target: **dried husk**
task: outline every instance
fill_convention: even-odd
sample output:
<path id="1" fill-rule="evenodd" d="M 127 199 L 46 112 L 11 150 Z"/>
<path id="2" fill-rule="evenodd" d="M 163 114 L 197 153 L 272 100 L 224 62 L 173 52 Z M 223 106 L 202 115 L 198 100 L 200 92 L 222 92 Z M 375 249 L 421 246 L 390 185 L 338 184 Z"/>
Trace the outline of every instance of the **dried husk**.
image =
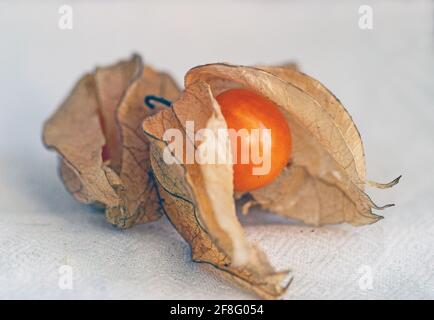
<path id="1" fill-rule="evenodd" d="M 144 121 L 144 129 L 151 141 L 151 163 L 162 208 L 173 224 L 190 245 L 194 261 L 208 263 L 254 291 L 263 298 L 278 298 L 288 286 L 287 278 L 288 272 L 275 272 L 261 251 L 248 244 L 235 213 L 235 205 L 233 190 L 233 174 L 231 164 L 189 164 L 178 158 L 177 164 L 169 164 L 163 160 L 164 149 L 168 147 L 168 142 L 162 138 L 167 129 L 178 128 L 187 136 L 186 121 L 194 121 L 196 132 L 203 128 L 215 130 L 227 127 L 220 108 L 214 97 L 229 88 L 244 87 L 265 96 L 277 104 L 287 120 L 293 136 L 293 156 L 285 169 L 271 185 L 245 194 L 236 194 L 235 198 L 251 199 L 243 205 L 245 212 L 251 205 L 259 205 L 273 212 L 314 225 L 347 222 L 356 225 L 376 222 L 381 217 L 371 212 L 372 208 L 384 209 L 375 205 L 364 191 L 366 174 L 363 146 L 359 133 L 348 113 L 339 101 L 319 82 L 302 73 L 293 65 L 278 67 L 244 67 L 225 64 L 214 64 L 192 68 L 185 77 L 185 90 L 180 99 L 175 102 L 172 110 L 166 110 Z M 188 136 L 185 143 L 193 144 L 196 151 L 207 143 L 202 140 L 198 142 L 192 136 Z M 388 184 L 371 184 L 384 188 L 397 184 L 397 179 Z M 222 148 L 230 148 L 228 143 Z"/>
<path id="2" fill-rule="evenodd" d="M 276 103 L 286 118 L 291 129 L 293 144 L 293 152 L 291 161 L 276 180 L 266 187 L 250 192 L 253 203 L 246 204 L 246 208 L 256 204 L 273 212 L 314 225 L 333 224 L 346 222 L 355 225 L 374 223 L 383 217 L 373 213 L 371 209 L 383 209 L 391 205 L 380 207 L 375 204 L 364 191 L 366 180 L 365 160 L 362 142 L 358 131 L 349 114 L 336 97 L 318 81 L 302 73 L 292 66 L 284 67 L 245 67 L 220 63 L 201 66 L 191 69 L 185 77 L 185 84 L 187 88 L 199 80 L 209 84 L 214 96 L 229 88 L 242 87 L 256 92 Z M 369 183 L 378 187 L 390 187 L 398 182 L 398 178 L 388 184 Z M 236 195 L 240 198 L 244 195 Z"/>
<path id="3" fill-rule="evenodd" d="M 85 203 L 95 203 L 105 207 L 107 219 L 112 223 L 123 228 L 129 227 L 135 224 L 157 219 L 160 215 L 155 187 L 149 177 L 149 144 L 141 128 L 143 119 L 161 110 L 164 106 L 157 106 L 153 109 L 144 107 L 143 100 L 146 95 L 164 96 L 173 100 L 179 96 L 180 91 L 175 83 L 167 74 L 158 72 L 148 66 L 144 66 L 139 55 L 133 55 L 130 59 L 107 67 L 97 68 L 95 72 L 84 75 L 78 82 L 66 100 L 44 125 L 43 140 L 47 147 L 56 150 L 60 158 L 60 174 L 66 187 L 78 201 Z M 103 161 L 102 152 L 104 146 L 109 156 L 108 161 Z"/>
<path id="4" fill-rule="evenodd" d="M 233 196 L 233 173 L 232 164 L 200 164 L 196 162 L 189 164 L 179 158 L 176 164 L 167 164 L 162 157 L 168 142 L 163 139 L 164 131 L 175 128 L 182 131 L 187 144 L 198 151 L 207 141 L 195 142 L 192 137 L 186 137 L 186 121 L 194 120 L 196 132 L 204 127 L 215 131 L 221 128 L 226 128 L 226 123 L 208 85 L 203 82 L 196 82 L 185 90 L 180 99 L 175 102 L 172 109 L 166 110 L 144 121 L 144 129 L 151 141 L 151 163 L 163 209 L 169 219 L 178 231 L 191 246 L 193 260 L 210 264 L 228 276 L 257 293 L 261 297 L 271 299 L 279 297 L 285 290 L 288 284 L 288 271 L 275 272 L 262 251 L 247 242 L 243 230 L 237 218 Z M 230 146 L 227 142 L 223 147 L 230 155 Z"/>

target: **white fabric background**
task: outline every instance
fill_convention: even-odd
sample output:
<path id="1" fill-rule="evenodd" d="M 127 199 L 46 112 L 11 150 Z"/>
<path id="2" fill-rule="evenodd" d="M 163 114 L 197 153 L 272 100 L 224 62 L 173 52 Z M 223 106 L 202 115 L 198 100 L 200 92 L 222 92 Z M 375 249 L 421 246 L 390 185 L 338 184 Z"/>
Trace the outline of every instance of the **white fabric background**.
<path id="1" fill-rule="evenodd" d="M 64 31 L 58 29 L 58 7 L 65 2 L 45 1 L 38 5 L 34 2 L 2 1 L 0 5 L 0 218 L 0 298 L 122 298 L 242 299 L 255 297 L 222 279 L 208 267 L 191 262 L 187 245 L 165 219 L 125 231 L 118 231 L 105 222 L 102 213 L 75 202 L 64 189 L 56 174 L 55 154 L 43 149 L 40 139 L 41 125 L 65 96 L 80 75 L 98 64 L 110 63 L 135 51 L 141 53 L 147 62 L 173 73 L 179 81 L 189 68 L 202 63 L 225 61 L 242 64 L 267 63 L 273 64 L 296 60 L 304 71 L 319 79 L 331 89 L 347 106 L 360 130 L 366 146 L 368 176 L 378 181 L 388 181 L 403 173 L 401 184 L 389 191 L 372 191 L 373 199 L 380 204 L 395 202 L 396 207 L 384 211 L 385 219 L 374 225 L 356 228 L 346 225 L 313 228 L 256 212 L 242 220 L 251 241 L 263 248 L 276 268 L 291 268 L 296 278 L 284 298 L 317 299 L 434 298 L 434 227 L 434 50 L 433 1 L 369 1 L 374 10 L 374 30 L 364 32 L 358 28 L 358 7 L 367 1 L 282 1 L 239 1 L 148 1 L 144 3 L 137 1 L 69 1 L 74 10 L 74 30 Z M 74 290 L 61 290 L 58 285 L 60 266 L 67 264 L 73 268 Z M 373 286 L 372 290 L 361 290 L 359 268 L 366 265 L 372 268 Z"/>

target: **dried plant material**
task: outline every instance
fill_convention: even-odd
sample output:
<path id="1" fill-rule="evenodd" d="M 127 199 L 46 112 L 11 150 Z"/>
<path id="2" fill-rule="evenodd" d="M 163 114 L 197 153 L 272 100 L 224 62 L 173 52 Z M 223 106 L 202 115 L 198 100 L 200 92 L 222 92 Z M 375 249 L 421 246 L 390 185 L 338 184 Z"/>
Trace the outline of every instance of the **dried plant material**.
<path id="1" fill-rule="evenodd" d="M 139 56 L 135 55 L 129 60 L 120 62 L 112 66 L 97 69 L 95 73 L 87 74 L 81 78 L 67 99 L 44 125 L 43 139 L 46 146 L 57 151 L 60 157 L 60 174 L 66 187 L 78 201 L 85 203 L 96 203 L 105 207 L 108 220 L 119 227 L 126 227 L 158 218 L 156 193 L 149 178 L 149 146 L 141 128 L 141 123 L 145 117 L 153 114 L 163 107 L 148 109 L 142 104 L 146 94 L 166 95 L 171 99 L 177 99 L 179 91 L 174 82 L 168 75 L 154 71 L 149 67 L 144 67 Z M 109 159 L 103 159 L 104 151 Z"/>
<path id="2" fill-rule="evenodd" d="M 114 169 L 118 174 L 121 163 L 122 150 L 121 133 L 117 125 L 116 113 L 118 105 L 126 90 L 133 80 L 139 76 L 142 68 L 142 63 L 141 59 L 138 55 L 134 55 L 129 61 L 122 61 L 114 65 L 106 67 L 98 67 L 94 74 L 96 86 L 96 91 L 98 102 L 102 129 L 106 140 L 105 150 L 106 156 L 110 161 L 110 167 Z"/>
<path id="3" fill-rule="evenodd" d="M 144 106 L 144 97 L 151 95 L 159 96 L 174 101 L 178 98 L 180 91 L 177 85 L 171 77 L 165 73 L 157 72 L 148 66 L 145 66 L 140 77 L 131 84 L 118 107 L 117 118 L 122 138 L 122 166 L 120 172 L 120 178 L 122 182 L 122 188 L 117 192 L 122 200 L 120 206 L 108 208 L 106 215 L 110 222 L 124 228 L 137 224 L 158 219 L 161 215 L 157 198 L 155 187 L 150 177 L 149 142 L 144 133 L 142 127 L 142 120 L 168 107 L 157 105 L 153 108 Z"/>
<path id="4" fill-rule="evenodd" d="M 297 87 L 314 98 L 319 105 L 328 113 L 332 121 L 336 126 L 343 137 L 354 160 L 356 170 L 359 177 L 357 183 L 362 182 L 362 187 L 364 183 L 366 171 L 364 149 L 360 134 L 347 110 L 343 106 L 337 98 L 325 87 L 318 81 L 299 71 L 291 66 L 285 66 L 281 67 L 262 67 L 261 69 L 269 72 L 275 75 L 281 79 Z"/>
<path id="5" fill-rule="evenodd" d="M 346 223 L 361 225 L 375 222 L 382 218 L 371 211 L 387 208 L 375 205 L 364 190 L 366 185 L 386 189 L 398 183 L 400 177 L 389 183 L 383 184 L 366 180 L 365 157 L 361 137 L 349 114 L 337 98 L 318 81 L 300 72 L 295 64 L 276 67 L 261 66 L 247 67 L 224 64 L 212 64 L 193 68 L 185 76 L 185 89 L 182 94 L 170 76 L 143 65 L 140 57 L 135 55 L 130 59 L 83 76 L 64 103 L 45 124 L 43 138 L 46 146 L 57 151 L 60 157 L 60 174 L 66 187 L 79 202 L 100 204 L 105 207 L 107 221 L 122 228 L 154 220 L 165 214 L 176 229 L 190 245 L 193 260 L 211 265 L 217 270 L 264 298 L 273 299 L 280 297 L 290 284 L 289 271 L 276 271 L 261 250 L 248 242 L 236 214 L 235 203 L 240 203 L 242 214 L 247 214 L 250 208 L 257 205 L 278 214 L 314 225 Z M 291 160 L 270 185 L 248 192 L 234 192 L 234 175 L 232 161 L 207 163 L 208 136 L 196 139 L 202 128 L 216 135 L 228 126 L 216 97 L 223 92 L 234 88 L 245 88 L 271 100 L 282 111 L 281 123 L 289 125 L 293 143 Z M 172 151 L 175 162 L 168 162 L 166 157 L 169 149 L 166 133 L 174 129 L 183 136 L 185 150 L 193 151 L 196 158 L 193 162 L 186 161 L 187 153 L 180 156 Z M 231 157 L 231 144 L 228 138 L 213 145 L 214 150 Z M 145 105 L 149 97 L 157 101 L 173 101 L 172 108 L 161 104 Z M 187 129 L 190 121 L 194 123 L 194 132 Z"/>
<path id="6" fill-rule="evenodd" d="M 168 143 L 162 138 L 167 129 L 180 129 L 186 137 L 186 121 L 194 121 L 196 131 L 205 128 L 215 131 L 221 128 L 226 128 L 226 123 L 208 85 L 202 82 L 197 82 L 187 88 L 179 100 L 174 103 L 173 109 L 164 111 L 144 121 L 144 129 L 151 139 L 151 164 L 158 187 L 162 208 L 174 226 L 191 246 L 193 260 L 210 264 L 243 285 L 248 287 L 264 298 L 278 298 L 284 291 L 288 283 L 283 283 L 289 272 L 276 272 L 261 251 L 247 242 L 242 228 L 236 216 L 233 194 L 233 179 L 232 164 L 187 164 L 181 158 L 174 164 L 167 164 L 162 154 Z M 194 150 L 200 150 L 206 141 L 196 142 L 187 136 L 186 143 L 193 144 Z M 223 148 L 230 148 L 229 143 L 225 143 Z"/>
<path id="7" fill-rule="evenodd" d="M 108 178 L 110 174 L 116 175 L 111 169 L 102 163 L 101 150 L 105 143 L 105 139 L 100 126 L 99 113 L 99 107 L 96 95 L 96 86 L 94 76 L 87 74 L 80 79 L 73 91 L 53 117 L 45 123 L 43 139 L 46 145 L 56 150 L 62 157 L 61 173 L 67 188 L 80 201 L 86 203 L 94 202 L 103 203 L 108 206 L 119 206 L 119 199 Z"/>
<path id="8" fill-rule="evenodd" d="M 186 88 L 199 80 L 210 83 L 214 96 L 226 88 L 243 87 L 263 95 L 278 105 L 285 116 L 291 128 L 294 143 L 292 161 L 273 184 L 251 192 L 255 202 L 270 211 L 314 225 L 347 222 L 356 225 L 360 225 L 374 222 L 382 218 L 373 213 L 372 209 L 383 209 L 389 206 L 380 207 L 374 204 L 364 190 L 365 182 L 365 169 L 363 148 L 360 136 L 349 114 L 336 98 L 323 86 L 317 81 L 301 73 L 294 68 L 277 67 L 273 68 L 263 67 L 259 68 L 235 66 L 226 64 L 212 64 L 194 68 L 187 73 L 185 82 Z"/>

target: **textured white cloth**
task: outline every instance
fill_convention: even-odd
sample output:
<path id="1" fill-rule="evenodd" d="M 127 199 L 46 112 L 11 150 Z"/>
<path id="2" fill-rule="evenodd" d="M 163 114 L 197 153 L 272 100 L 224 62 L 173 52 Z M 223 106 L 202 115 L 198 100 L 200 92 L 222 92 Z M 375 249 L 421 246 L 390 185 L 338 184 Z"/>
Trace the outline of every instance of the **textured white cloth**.
<path id="1" fill-rule="evenodd" d="M 42 4 L 5 1 L 0 2 L 0 89 L 0 298 L 123 298 L 242 299 L 255 297 L 222 279 L 207 266 L 191 262 L 189 248 L 166 219 L 121 232 L 107 224 L 101 212 L 75 202 L 64 189 L 56 174 L 55 155 L 43 149 L 40 139 L 41 124 L 61 101 L 81 74 L 99 64 L 110 63 L 135 51 L 141 53 L 147 62 L 173 73 L 180 82 L 185 71 L 197 64 L 222 61 L 244 64 L 280 63 L 295 59 L 304 71 L 319 79 L 331 89 L 348 108 L 359 128 L 365 143 L 369 178 L 385 182 L 403 173 L 402 183 L 390 190 L 372 190 L 373 199 L 380 204 L 395 202 L 396 206 L 383 212 L 385 219 L 374 225 L 356 228 L 346 225 L 312 228 L 259 212 L 241 218 L 251 242 L 261 246 L 277 269 L 291 268 L 295 277 L 285 299 L 434 298 L 434 104 L 433 4 L 429 1 L 372 1 L 374 30 L 360 30 L 358 26 L 360 0 L 328 2 L 240 1 L 235 2 L 173 1 L 138 2 L 111 1 L 104 4 L 82 1 L 73 3 L 73 30 L 59 30 L 58 25 L 60 2 L 46 1 Z M 73 289 L 69 290 L 59 285 L 64 269 L 59 269 L 63 264 L 72 267 Z"/>

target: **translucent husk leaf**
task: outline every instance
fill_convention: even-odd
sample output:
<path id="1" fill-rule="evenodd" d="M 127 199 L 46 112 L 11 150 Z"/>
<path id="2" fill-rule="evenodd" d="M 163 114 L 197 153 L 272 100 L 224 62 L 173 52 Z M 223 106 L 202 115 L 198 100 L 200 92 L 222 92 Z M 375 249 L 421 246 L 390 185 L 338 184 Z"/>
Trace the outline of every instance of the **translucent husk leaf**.
<path id="1" fill-rule="evenodd" d="M 177 99 L 179 90 L 173 80 L 166 74 L 157 72 L 147 66 L 143 66 L 141 58 L 135 54 L 131 59 L 107 67 L 97 68 L 95 72 L 84 75 L 64 102 L 45 124 L 43 131 L 43 139 L 46 146 L 57 151 L 60 159 L 60 174 L 65 186 L 78 201 L 85 203 L 95 203 L 105 207 L 108 220 L 119 227 L 128 227 L 134 224 L 154 220 L 159 217 L 156 191 L 149 177 L 149 145 L 141 128 L 141 124 L 144 118 L 157 112 L 163 107 L 157 105 L 155 109 L 144 108 L 143 101 L 145 95 L 149 94 L 165 96 L 169 99 Z M 109 159 L 103 161 L 103 148 L 107 148 Z"/>
<path id="2" fill-rule="evenodd" d="M 54 115 L 45 123 L 43 135 L 44 142 L 47 146 L 56 150 L 61 156 L 61 172 L 63 181 L 70 192 L 80 201 L 86 203 L 96 202 L 103 203 L 108 206 L 119 206 L 119 198 L 109 180 L 108 175 L 112 174 L 116 176 L 113 170 L 103 164 L 101 154 L 102 148 L 106 141 L 100 126 L 99 113 L 99 107 L 97 99 L 95 77 L 91 74 L 86 74 L 78 82 L 70 95 Z"/>
<path id="3" fill-rule="evenodd" d="M 118 108 L 117 117 L 122 139 L 121 148 L 122 152 L 120 176 L 123 188 L 118 192 L 122 201 L 121 206 L 108 208 L 106 214 L 108 220 L 112 223 L 122 227 L 129 227 L 136 224 L 158 219 L 161 215 L 158 204 L 155 186 L 150 178 L 149 142 L 143 132 L 142 125 L 144 119 L 162 110 L 165 106 L 157 105 L 152 109 L 144 105 L 144 97 L 151 95 L 163 97 L 169 100 L 176 100 L 180 93 L 178 86 L 168 74 L 156 71 L 148 66 L 144 66 L 141 76 L 132 83 L 125 94 Z"/>
<path id="4" fill-rule="evenodd" d="M 119 173 L 121 163 L 122 149 L 121 133 L 117 125 L 117 121 L 116 114 L 120 101 L 131 83 L 135 79 L 140 76 L 142 68 L 142 60 L 138 55 L 134 55 L 130 60 L 120 62 L 111 66 L 105 67 L 97 67 L 94 74 L 96 86 L 96 92 L 98 101 L 101 120 L 101 125 L 106 141 L 106 151 L 110 158 L 110 167 Z"/>
<path id="5" fill-rule="evenodd" d="M 346 222 L 355 225 L 361 225 L 375 222 L 382 218 L 372 212 L 372 209 L 383 209 L 391 205 L 380 207 L 374 204 L 364 191 L 366 173 L 362 141 L 356 127 L 348 113 L 339 101 L 324 86 L 314 79 L 298 71 L 293 67 L 246 67 L 223 64 L 211 64 L 190 69 L 185 78 L 185 86 L 188 87 L 199 80 L 209 84 L 214 95 L 233 87 L 243 87 L 254 91 L 268 98 L 277 104 L 287 120 L 293 136 L 293 153 L 291 161 L 272 185 L 250 192 L 253 203 L 261 206 L 273 212 L 314 225 L 331 224 Z M 383 184 L 369 183 L 378 187 L 389 187 L 397 183 L 397 179 L 393 183 Z M 245 204 L 246 209 L 253 204 Z M 237 195 L 238 199 L 243 195 Z"/>
<path id="6" fill-rule="evenodd" d="M 207 84 L 203 82 L 198 82 L 187 88 L 180 99 L 175 102 L 173 107 L 145 120 L 143 128 L 151 141 L 151 163 L 154 177 L 157 183 L 162 208 L 174 226 L 190 245 L 192 250 L 193 261 L 208 263 L 264 298 L 277 298 L 284 292 L 288 284 L 284 284 L 288 271 L 276 272 L 259 249 L 248 243 L 237 217 L 233 197 L 233 177 L 232 164 L 200 164 L 196 162 L 189 164 L 179 159 L 175 164 L 169 164 L 164 159 L 164 151 L 168 143 L 162 138 L 167 129 L 180 129 L 188 146 L 199 152 L 207 141 L 197 142 L 187 136 L 186 125 L 187 121 L 194 121 L 196 131 L 205 128 L 215 131 L 219 128 L 226 128 L 226 124 L 218 106 Z M 222 147 L 230 154 L 230 145 L 228 140 Z"/>

